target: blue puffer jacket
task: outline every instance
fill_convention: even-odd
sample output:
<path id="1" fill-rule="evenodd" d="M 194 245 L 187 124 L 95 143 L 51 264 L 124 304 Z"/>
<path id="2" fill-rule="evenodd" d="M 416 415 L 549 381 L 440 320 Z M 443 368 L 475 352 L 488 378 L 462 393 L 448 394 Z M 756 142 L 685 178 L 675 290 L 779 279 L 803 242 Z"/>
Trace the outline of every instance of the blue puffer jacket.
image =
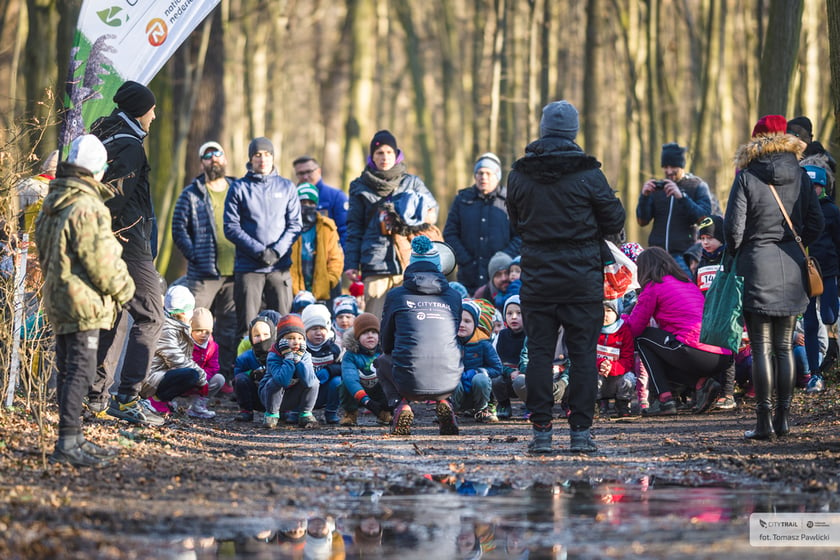
<path id="1" fill-rule="evenodd" d="M 191 279 L 203 279 L 218 278 L 220 274 L 217 268 L 217 235 L 212 203 L 205 184 L 205 175 L 201 174 L 185 187 L 175 203 L 172 220 L 172 237 L 175 244 L 187 260 L 187 277 Z M 229 186 L 234 182 L 234 177 L 225 177 Z"/>
<path id="2" fill-rule="evenodd" d="M 341 190 L 325 184 L 323 180 L 319 180 L 316 186 L 319 192 L 318 210 L 327 210 L 327 216 L 335 222 L 339 234 L 341 246 L 344 247 L 346 239 L 347 217 L 349 204 L 347 194 Z"/>
<path id="3" fill-rule="evenodd" d="M 453 249 L 458 267 L 457 279 L 472 293 L 490 280 L 488 276 L 488 267 L 490 259 L 496 252 L 503 251 L 514 257 L 519 254 L 521 240 L 514 233 L 509 221 L 506 205 L 506 187 L 500 186 L 491 194 L 484 196 L 474 185 L 458 192 L 450 208 L 443 233 L 445 242 Z"/>
<path id="4" fill-rule="evenodd" d="M 648 242 L 648 246 L 658 246 L 673 254 L 682 254 L 694 243 L 695 225 L 703 217 L 711 215 L 711 206 L 710 189 L 703 180 L 687 172 L 676 184 L 684 193 L 683 199 L 668 197 L 663 190 L 657 190 L 648 196 L 640 195 L 636 212 L 638 224 L 645 226 L 652 221 Z"/>
<path id="5" fill-rule="evenodd" d="M 267 175 L 257 174 L 250 171 L 242 178 L 235 181 L 230 187 L 225 201 L 224 220 L 224 234 L 236 247 L 234 272 L 257 272 L 266 273 L 279 270 L 288 270 L 291 265 L 291 247 L 302 229 L 301 211 L 296 186 L 289 180 L 280 176 L 275 168 Z M 280 256 L 279 262 L 267 267 L 262 261 L 261 254 L 268 248 L 274 249 Z"/>
<path id="6" fill-rule="evenodd" d="M 345 252 L 345 270 L 358 269 L 364 278 L 370 275 L 397 275 L 403 273 L 392 235 L 383 234 L 380 228 L 380 212 L 383 204 L 390 202 L 400 194 L 413 190 L 426 200 L 435 200 L 419 176 L 404 173 L 401 178 L 397 187 L 389 196 L 382 197 L 364 183 L 361 177 L 354 180 L 350 185 L 349 206 Z"/>
<path id="7" fill-rule="evenodd" d="M 447 281 L 434 264 L 426 261 L 417 261 L 406 268 L 403 285 L 389 291 L 384 304 L 381 334 L 383 352 L 392 356 L 393 364 L 393 377 L 400 390 L 413 395 L 434 398 L 451 393 L 459 384 L 462 371 L 462 353 L 457 334 L 462 314 L 461 295 Z"/>

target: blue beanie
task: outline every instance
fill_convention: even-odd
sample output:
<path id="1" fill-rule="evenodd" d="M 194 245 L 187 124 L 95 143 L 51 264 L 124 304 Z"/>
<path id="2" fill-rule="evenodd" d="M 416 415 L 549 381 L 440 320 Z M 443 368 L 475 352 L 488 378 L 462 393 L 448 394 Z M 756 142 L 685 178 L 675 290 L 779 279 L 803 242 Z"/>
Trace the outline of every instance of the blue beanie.
<path id="1" fill-rule="evenodd" d="M 462 283 L 455 281 L 449 283 L 450 287 L 454 289 L 464 299 L 470 297 L 467 289 Z"/>
<path id="2" fill-rule="evenodd" d="M 427 261 L 433 263 L 440 272 L 441 266 L 440 255 L 435 246 L 426 235 L 421 235 L 414 238 L 411 243 L 412 251 L 410 258 L 410 264 L 420 261 Z"/>

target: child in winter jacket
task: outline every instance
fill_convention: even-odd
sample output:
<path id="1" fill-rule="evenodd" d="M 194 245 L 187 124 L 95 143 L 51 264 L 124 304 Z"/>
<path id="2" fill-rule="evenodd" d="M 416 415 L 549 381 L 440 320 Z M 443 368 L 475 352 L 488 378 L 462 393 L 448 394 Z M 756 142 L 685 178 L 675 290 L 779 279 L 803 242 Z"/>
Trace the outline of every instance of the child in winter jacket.
<path id="1" fill-rule="evenodd" d="M 618 300 L 606 300 L 604 304 L 604 324 L 601 330 L 597 346 L 598 386 L 598 397 L 602 404 L 602 412 L 604 412 L 603 406 L 608 399 L 615 398 L 615 407 L 618 417 L 629 417 L 631 413 L 630 405 L 635 389 L 635 376 L 633 372 L 634 362 L 634 340 L 629 328 L 620 317 L 618 306 Z"/>
<path id="2" fill-rule="evenodd" d="M 723 217 L 718 216 L 706 217 L 700 224 L 698 232 L 699 239 L 702 249 L 701 256 L 696 269 L 696 282 L 701 291 L 705 295 L 722 265 L 722 259 L 725 249 Z"/>
<path id="3" fill-rule="evenodd" d="M 265 409 L 265 424 L 269 429 L 278 426 L 280 412 L 298 410 L 298 426 L 302 428 L 314 428 L 319 425 L 312 412 L 316 403 L 320 384 L 313 368 L 311 356 L 306 348 L 305 328 L 300 316 L 292 313 L 280 319 L 277 325 L 277 341 L 272 348 L 266 361 L 266 372 L 260 381 L 258 391 L 260 399 Z"/>
<path id="4" fill-rule="evenodd" d="M 499 422 L 492 404 L 492 380 L 502 375 L 502 362 L 489 340 L 492 327 L 493 306 L 482 300 L 465 300 L 462 304 L 462 318 L 458 333 L 458 337 L 463 349 L 463 363 L 464 369 L 460 383 L 451 396 L 452 405 L 455 410 L 473 409 L 475 420 L 482 423 Z"/>
<path id="5" fill-rule="evenodd" d="M 184 286 L 175 285 L 167 290 L 164 301 L 165 322 L 153 356 L 149 375 L 145 379 L 140 393 L 145 399 L 142 404 L 156 414 L 166 414 L 172 412 L 168 402 L 179 396 L 187 396 L 190 402 L 187 412 L 189 416 L 200 418 L 214 418 L 216 413 L 207 409 L 207 396 L 210 389 L 206 372 L 192 359 L 194 343 L 190 333 L 190 325 L 195 303 L 192 293 Z"/>
<path id="6" fill-rule="evenodd" d="M 331 323 L 331 315 L 327 307 L 322 304 L 313 304 L 304 309 L 302 316 L 306 332 L 306 339 L 307 349 L 312 357 L 313 367 L 320 383 L 320 387 L 315 409 L 325 408 L 325 423 L 330 424 L 339 424 L 339 408 L 340 400 L 339 389 L 341 385 L 341 364 L 342 350 L 334 340 L 334 336 L 329 327 Z"/>
<path id="7" fill-rule="evenodd" d="M 193 340 L 193 348 L 192 359 L 206 372 L 209 388 L 208 397 L 212 398 L 217 394 L 225 382 L 224 376 L 220 373 L 219 354 L 219 347 L 212 335 L 214 320 L 212 313 L 206 308 L 200 307 L 194 309 L 191 321 L 191 336 Z"/>
<path id="8" fill-rule="evenodd" d="M 493 392 L 498 402 L 497 415 L 499 419 L 507 419 L 511 417 L 512 411 L 510 399 L 514 396 L 514 392 L 511 377 L 513 373 L 518 371 L 520 355 L 525 341 L 525 332 L 519 294 L 509 297 L 504 305 L 504 319 L 506 327 L 500 331 L 494 342 L 494 347 L 503 365 L 502 374 L 493 379 Z"/>
<path id="9" fill-rule="evenodd" d="M 352 327 L 355 319 L 360 314 L 355 296 L 344 294 L 335 298 L 333 305 L 333 313 L 334 319 L 332 329 L 335 334 L 335 341 L 340 347 L 344 347 L 344 333 Z"/>
<path id="10" fill-rule="evenodd" d="M 340 424 L 346 426 L 356 425 L 360 405 L 374 413 L 380 423 L 389 424 L 392 418 L 384 391 L 379 381 L 374 362 L 382 353 L 379 342 L 380 330 L 380 323 L 377 317 L 369 313 L 362 313 L 356 317 L 353 326 L 346 330 L 344 337 L 345 352 L 341 364 L 342 372 L 341 405 L 345 412 Z"/>
<path id="11" fill-rule="evenodd" d="M 241 410 L 235 420 L 241 422 L 250 422 L 254 419 L 253 410 L 265 411 L 258 394 L 258 386 L 266 371 L 266 363 L 269 352 L 276 342 L 276 322 L 271 319 L 272 314 L 278 314 L 275 310 L 270 314 L 264 311 L 249 323 L 248 340 L 250 348 L 239 354 L 234 365 L 234 391 Z"/>

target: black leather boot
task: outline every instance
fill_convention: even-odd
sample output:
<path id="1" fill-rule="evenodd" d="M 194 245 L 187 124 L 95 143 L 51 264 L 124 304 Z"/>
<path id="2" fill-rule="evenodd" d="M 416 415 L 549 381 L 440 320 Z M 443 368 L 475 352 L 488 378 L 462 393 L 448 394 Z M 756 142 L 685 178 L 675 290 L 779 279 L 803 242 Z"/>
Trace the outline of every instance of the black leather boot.
<path id="1" fill-rule="evenodd" d="M 777 436 L 784 436 L 788 435 L 790 431 L 789 418 L 790 407 L 787 405 L 777 404 L 772 421 L 773 429 Z"/>
<path id="2" fill-rule="evenodd" d="M 756 405 L 756 412 L 757 422 L 755 430 L 745 431 L 744 437 L 748 439 L 764 440 L 771 439 L 774 435 L 774 429 L 771 420 L 771 410 L 769 406 L 765 405 Z"/>

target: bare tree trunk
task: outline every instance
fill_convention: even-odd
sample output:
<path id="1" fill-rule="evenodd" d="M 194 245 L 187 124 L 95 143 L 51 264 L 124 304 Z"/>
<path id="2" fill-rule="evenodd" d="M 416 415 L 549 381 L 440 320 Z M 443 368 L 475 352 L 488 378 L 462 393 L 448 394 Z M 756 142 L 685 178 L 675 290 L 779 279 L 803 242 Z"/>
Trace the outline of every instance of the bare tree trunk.
<path id="1" fill-rule="evenodd" d="M 802 0 L 771 0 L 768 23 L 761 59 L 760 70 L 761 83 L 758 103 L 759 115 L 776 114 L 787 114 L 790 85 L 799 50 L 799 43 L 803 4 Z"/>
<path id="2" fill-rule="evenodd" d="M 368 150 L 366 141 L 361 138 L 361 129 L 370 129 L 370 109 L 374 90 L 373 79 L 376 56 L 373 30 L 371 26 L 375 15 L 374 6 L 366 0 L 349 0 L 348 18 L 352 33 L 350 104 L 345 129 L 344 167 L 342 171 L 342 184 L 348 184 L 359 173 Z"/>
<path id="3" fill-rule="evenodd" d="M 44 125 L 49 115 L 54 114 L 55 91 L 47 93 L 57 82 L 57 73 L 55 61 L 56 49 L 56 38 L 55 29 L 58 23 L 58 14 L 55 8 L 55 0 L 27 0 L 28 32 L 24 57 L 26 105 L 25 114 L 37 126 Z M 46 136 L 49 139 L 36 148 L 39 157 L 43 157 L 55 148 L 55 134 Z"/>
<path id="4" fill-rule="evenodd" d="M 442 82 L 451 86 L 442 88 L 444 126 L 446 133 L 442 148 L 449 157 L 444 158 L 446 169 L 444 177 L 448 178 L 447 191 L 454 191 L 468 185 L 470 173 L 467 164 L 476 154 L 466 153 L 466 147 L 473 145 L 468 140 L 470 131 L 466 125 L 468 119 L 466 97 L 461 76 L 463 69 L 462 59 L 463 53 L 460 42 L 462 37 L 461 29 L 458 28 L 452 2 L 442 0 L 437 4 L 442 24 Z M 448 196 L 445 200 L 437 200 L 441 206 L 441 216 L 444 221 L 452 196 Z"/>
<path id="5" fill-rule="evenodd" d="M 586 7 L 586 43 L 584 55 L 584 64 L 587 70 L 584 76 L 583 88 L 584 96 L 582 111 L 583 135 L 587 152 L 593 154 L 601 154 L 601 140 L 598 132 L 602 114 L 601 99 L 601 92 L 603 85 L 603 67 L 599 62 L 601 49 L 600 44 L 603 28 L 599 0 L 588 0 Z"/>
<path id="6" fill-rule="evenodd" d="M 415 117 L 418 125 L 415 137 L 419 143 L 423 171 L 422 175 L 425 182 L 437 200 L 441 200 L 444 194 L 442 187 L 436 180 L 436 168 L 433 157 L 433 127 L 426 97 L 426 88 L 424 82 L 425 74 L 419 40 L 413 23 L 412 8 L 408 4 L 398 0 L 393 5 L 399 20 L 407 36 L 406 49 L 412 80 Z"/>
<path id="7" fill-rule="evenodd" d="M 499 134 L 501 82 L 502 66 L 502 53 L 505 43 L 505 33 L 506 23 L 505 0 L 495 0 L 495 11 L 496 19 L 495 32 L 493 37 L 491 81 L 490 86 L 490 95 L 489 134 L 487 141 L 490 151 L 496 151 Z"/>
<path id="8" fill-rule="evenodd" d="M 222 16 L 223 66 L 222 78 L 225 103 L 224 107 L 222 133 L 219 138 L 227 153 L 227 160 L 231 175 L 238 176 L 244 175 L 247 159 L 247 145 L 254 136 L 247 104 L 247 92 L 251 87 L 244 78 L 248 61 L 247 41 L 248 35 L 246 23 L 243 21 L 245 9 L 243 5 L 244 0 L 222 0 Z"/>
<path id="9" fill-rule="evenodd" d="M 833 109 L 834 123 L 840 122 L 840 0 L 826 0 L 827 14 L 827 18 L 829 41 L 830 64 L 831 80 L 832 84 L 831 93 L 831 98 Z M 840 127 L 835 127 L 835 133 L 831 139 L 833 144 L 836 146 L 840 145 Z"/>

